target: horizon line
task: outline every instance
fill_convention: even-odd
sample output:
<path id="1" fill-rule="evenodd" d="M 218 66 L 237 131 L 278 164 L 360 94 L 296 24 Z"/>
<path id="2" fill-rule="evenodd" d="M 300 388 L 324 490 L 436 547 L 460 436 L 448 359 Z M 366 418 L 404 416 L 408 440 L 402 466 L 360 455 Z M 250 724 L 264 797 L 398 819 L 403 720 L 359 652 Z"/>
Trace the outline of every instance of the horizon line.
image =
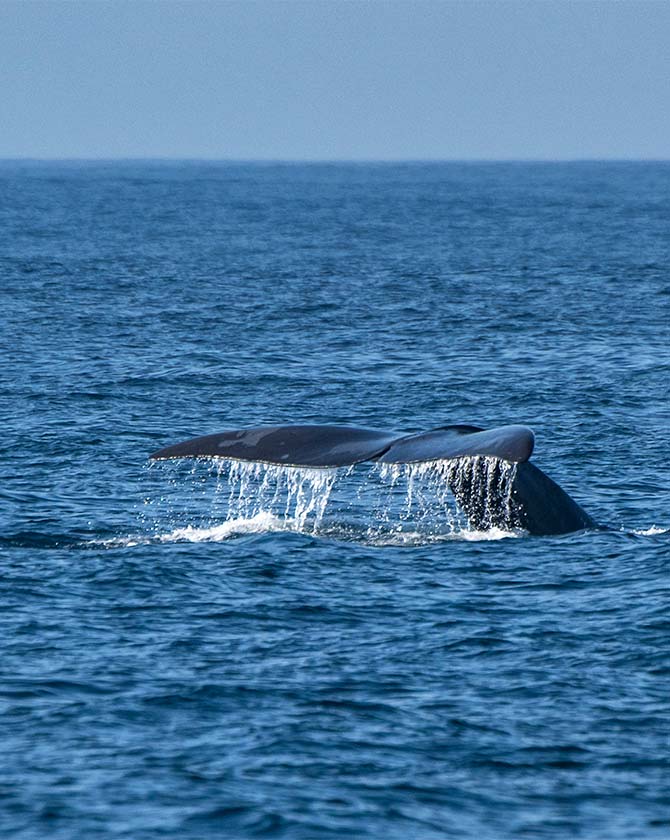
<path id="1" fill-rule="evenodd" d="M 333 158 L 262 157 L 254 158 L 235 157 L 181 156 L 151 155 L 125 156 L 0 156 L 0 163 L 158 163 L 189 163 L 290 165 L 358 165 L 441 164 L 528 164 L 532 163 L 545 164 L 588 163 L 670 163 L 670 157 L 555 157 L 483 157 L 479 158 L 437 157 L 375 158 L 371 157 Z"/>

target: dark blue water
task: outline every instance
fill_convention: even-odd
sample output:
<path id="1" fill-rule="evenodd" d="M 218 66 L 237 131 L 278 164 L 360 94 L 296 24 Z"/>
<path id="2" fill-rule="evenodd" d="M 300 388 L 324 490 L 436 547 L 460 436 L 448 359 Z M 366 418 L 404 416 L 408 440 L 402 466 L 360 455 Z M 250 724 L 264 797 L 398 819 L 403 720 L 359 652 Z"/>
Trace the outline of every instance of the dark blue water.
<path id="1" fill-rule="evenodd" d="M 670 164 L 362 165 L 69 164 L 7 163 L 0 165 L 1 446 L 0 821 L 2 838 L 75 840 L 234 837 L 337 838 L 666 838 L 670 836 L 669 470 L 670 388 Z M 364 467 L 327 478 L 302 474 L 270 510 L 249 476 L 231 476 L 204 462 L 147 464 L 150 451 L 197 434 L 279 422 L 339 423 L 412 431 L 458 422 L 491 425 L 526 422 L 537 434 L 534 462 L 565 487 L 607 530 L 540 539 L 515 532 L 474 532 L 440 518 L 440 508 Z"/>

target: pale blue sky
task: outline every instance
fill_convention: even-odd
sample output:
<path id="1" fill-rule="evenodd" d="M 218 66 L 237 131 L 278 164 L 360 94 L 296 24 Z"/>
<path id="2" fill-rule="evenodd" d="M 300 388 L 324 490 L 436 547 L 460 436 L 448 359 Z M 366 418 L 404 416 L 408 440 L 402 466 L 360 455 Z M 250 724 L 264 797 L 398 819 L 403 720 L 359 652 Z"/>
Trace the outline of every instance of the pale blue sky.
<path id="1" fill-rule="evenodd" d="M 130 0 L 78 2 L 0 0 L 0 157 L 172 157 L 242 159 L 493 159 L 670 158 L 670 2 L 587 1 L 477 2 L 317 2 L 182 2 Z"/>

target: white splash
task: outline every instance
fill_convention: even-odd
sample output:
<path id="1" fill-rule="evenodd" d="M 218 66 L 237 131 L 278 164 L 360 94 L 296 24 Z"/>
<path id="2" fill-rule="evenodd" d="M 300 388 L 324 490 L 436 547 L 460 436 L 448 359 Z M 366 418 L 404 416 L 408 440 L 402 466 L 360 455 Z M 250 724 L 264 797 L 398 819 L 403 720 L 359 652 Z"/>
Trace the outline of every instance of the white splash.
<path id="1" fill-rule="evenodd" d="M 218 467 L 217 492 L 227 488 L 228 497 L 226 522 L 252 520 L 264 514 L 294 522 L 297 530 L 317 531 L 323 517 L 337 474 L 337 469 L 324 469 L 280 466 L 268 464 L 237 461 L 222 461 Z"/>
<path id="2" fill-rule="evenodd" d="M 298 524 L 295 520 L 280 518 L 267 513 L 260 513 L 253 517 L 244 519 L 231 519 L 220 524 L 207 527 L 199 527 L 191 525 L 177 528 L 165 533 L 159 533 L 152 536 L 148 535 L 133 535 L 125 537 L 118 537 L 91 542 L 107 548 L 126 548 L 155 543 L 223 541 L 233 536 L 256 533 L 264 533 L 284 531 L 300 531 Z"/>
<path id="3" fill-rule="evenodd" d="M 483 531 L 467 530 L 453 530 L 441 531 L 437 529 L 432 533 L 423 531 L 400 529 L 388 531 L 381 529 L 369 528 L 362 537 L 365 544 L 381 547 L 387 546 L 404 547 L 424 546 L 428 544 L 446 543 L 454 541 L 481 542 L 499 541 L 505 539 L 513 539 L 523 536 L 527 533 L 521 529 L 509 530 L 494 528 Z"/>
<path id="4" fill-rule="evenodd" d="M 647 529 L 641 530 L 633 530 L 633 533 L 640 536 L 655 536 L 670 533 L 670 529 L 660 528 L 656 526 L 651 526 L 653 527 Z"/>
<path id="5" fill-rule="evenodd" d="M 292 531 L 377 545 L 419 545 L 447 539 L 494 540 L 518 536 L 522 533 L 512 491 L 517 466 L 494 458 L 481 456 L 407 464 L 369 464 L 339 469 L 296 467 L 220 459 L 193 462 L 186 483 L 177 476 L 172 482 L 173 493 L 146 501 L 144 524 L 153 532 L 146 541 L 155 542 L 192 541 L 221 541 L 237 535 L 278 531 Z M 127 538 L 135 543 L 146 540 L 136 537 Z M 173 526 L 165 530 L 165 517 Z"/>
<path id="6" fill-rule="evenodd" d="M 253 517 L 245 519 L 233 519 L 218 525 L 206 528 L 200 528 L 189 526 L 175 529 L 158 537 L 158 542 L 203 542 L 227 540 L 232 536 L 256 533 L 265 533 L 292 530 L 296 531 L 300 530 L 295 521 L 276 517 L 268 513 L 259 513 Z"/>

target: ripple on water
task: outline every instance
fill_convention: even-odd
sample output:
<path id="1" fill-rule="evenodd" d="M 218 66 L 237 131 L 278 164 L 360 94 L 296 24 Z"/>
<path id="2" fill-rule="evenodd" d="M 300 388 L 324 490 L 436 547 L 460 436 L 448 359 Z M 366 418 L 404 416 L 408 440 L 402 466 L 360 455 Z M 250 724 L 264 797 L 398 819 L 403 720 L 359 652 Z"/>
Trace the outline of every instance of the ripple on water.
<path id="1" fill-rule="evenodd" d="M 316 165 L 0 162 L 0 289 L 5 369 L 0 502 L 0 735 L 0 835 L 15 840 L 147 840 L 234 837 L 508 840 L 668 840 L 669 769 L 667 744 L 669 709 L 667 426 L 670 167 L 663 163 Z M 512 511 L 486 509 L 504 474 L 494 468 L 478 472 L 483 530 L 473 531 L 458 502 L 458 478 L 448 464 L 301 471 L 205 461 L 146 465 L 149 453 L 173 441 L 222 429 L 277 423 L 335 423 L 408 432 L 464 421 L 483 426 L 528 422 L 538 435 L 534 461 L 609 529 L 542 539 L 517 532 Z"/>

